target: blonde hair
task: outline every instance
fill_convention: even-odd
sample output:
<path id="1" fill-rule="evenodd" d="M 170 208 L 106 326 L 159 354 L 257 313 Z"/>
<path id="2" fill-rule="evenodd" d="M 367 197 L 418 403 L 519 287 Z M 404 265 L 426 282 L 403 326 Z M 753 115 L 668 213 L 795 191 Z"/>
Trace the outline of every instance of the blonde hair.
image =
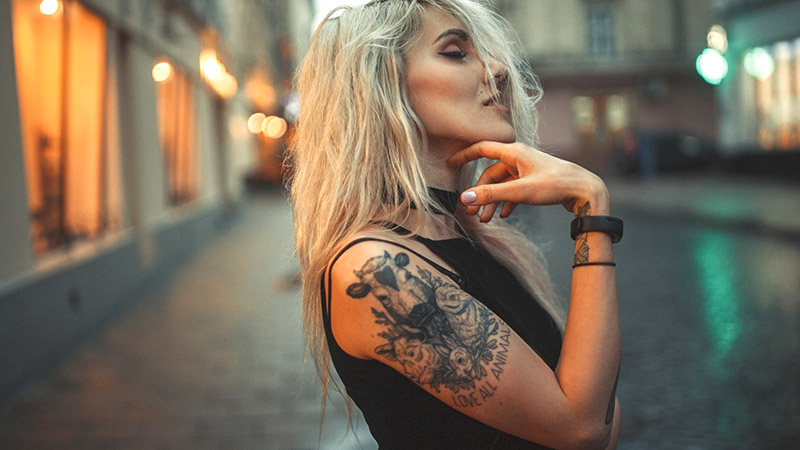
<path id="1" fill-rule="evenodd" d="M 323 324 L 320 282 L 330 261 L 353 233 L 363 229 L 372 221 L 385 219 L 388 211 L 404 211 L 412 203 L 434 221 L 435 200 L 429 196 L 422 166 L 423 152 L 427 145 L 423 126 L 411 108 L 405 80 L 405 55 L 418 35 L 426 5 L 437 7 L 451 14 L 465 26 L 479 57 L 485 62 L 491 57 L 506 65 L 508 72 L 504 93 L 518 140 L 534 146 L 538 119 L 535 106 L 541 95 L 540 87 L 522 60 L 517 57 L 516 40 L 507 22 L 484 5 L 472 0 L 383 0 L 356 7 L 343 7 L 333 11 L 316 30 L 295 80 L 300 102 L 296 132 L 291 144 L 288 163 L 294 218 L 296 246 L 302 270 L 302 296 L 307 343 L 323 385 L 323 408 L 331 376 L 328 349 Z M 557 301 L 539 250 L 515 228 L 496 220 L 483 225 L 471 216 L 459 215 L 456 222 L 513 273 L 553 317 L 563 330 L 566 315 L 564 305 Z M 462 189 L 472 185 L 477 167 L 462 171 Z"/>

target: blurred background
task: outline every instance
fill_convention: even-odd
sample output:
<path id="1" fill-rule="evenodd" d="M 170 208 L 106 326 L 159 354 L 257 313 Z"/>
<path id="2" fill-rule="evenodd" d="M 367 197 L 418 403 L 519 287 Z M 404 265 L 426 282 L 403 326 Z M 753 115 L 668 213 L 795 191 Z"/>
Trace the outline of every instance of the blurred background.
<path id="1" fill-rule="evenodd" d="M 13 0 L 0 2 L 0 131 L 0 375 L 0 449 L 376 448 L 357 413 L 351 431 L 338 394 L 333 393 L 320 429 L 320 395 L 312 362 L 304 362 L 297 263 L 292 253 L 292 218 L 282 186 L 282 162 L 299 102 L 290 81 L 320 17 L 341 2 L 317 0 Z M 623 430 L 620 449 L 794 449 L 800 439 L 800 11 L 798 0 L 496 0 L 489 2 L 513 23 L 529 62 L 542 82 L 540 148 L 600 173 L 609 184 L 615 213 L 626 220 L 626 238 L 616 247 L 623 332 L 623 362 L 618 393 L 622 404 Z M 561 296 L 568 294 L 571 252 L 567 214 L 557 208 L 519 208 L 516 219 L 544 249 Z"/>

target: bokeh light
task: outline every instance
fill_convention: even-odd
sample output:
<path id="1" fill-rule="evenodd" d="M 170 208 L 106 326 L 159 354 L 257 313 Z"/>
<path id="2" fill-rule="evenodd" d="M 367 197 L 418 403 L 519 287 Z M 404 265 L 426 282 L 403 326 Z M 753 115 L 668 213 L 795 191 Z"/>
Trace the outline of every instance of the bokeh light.
<path id="1" fill-rule="evenodd" d="M 208 80 L 214 80 L 220 77 L 225 71 L 224 65 L 219 60 L 215 51 L 211 49 L 205 49 L 200 54 L 199 58 L 200 70 L 204 78 Z"/>
<path id="2" fill-rule="evenodd" d="M 268 137 L 275 139 L 277 139 L 283 136 L 287 130 L 287 124 L 286 120 L 280 117 L 274 116 L 269 116 L 263 121 L 262 126 L 262 132 Z"/>
<path id="3" fill-rule="evenodd" d="M 152 75 L 153 79 L 157 82 L 163 82 L 169 79 L 173 72 L 172 66 L 169 62 L 164 61 L 154 64 L 152 71 Z"/>
<path id="4" fill-rule="evenodd" d="M 774 71 L 775 66 L 773 58 L 767 50 L 759 47 L 751 50 L 746 53 L 743 60 L 744 70 L 753 77 L 763 81 L 769 78 Z"/>
<path id="5" fill-rule="evenodd" d="M 726 59 L 719 51 L 712 48 L 707 48 L 696 58 L 696 68 L 698 73 L 703 77 L 705 81 L 713 85 L 718 85 L 727 76 L 728 70 L 728 64 Z"/>
<path id="6" fill-rule="evenodd" d="M 47 15 L 52 15 L 56 14 L 59 10 L 61 6 L 61 2 L 57 0 L 42 0 L 39 5 L 39 9 L 42 14 Z"/>
<path id="7" fill-rule="evenodd" d="M 718 25 L 713 25 L 710 29 L 707 35 L 707 41 L 708 47 L 716 50 L 723 54 L 727 51 L 728 46 L 728 42 L 726 30 L 722 26 Z"/>
<path id="8" fill-rule="evenodd" d="M 238 82 L 235 76 L 228 72 L 225 66 L 220 60 L 215 50 L 209 48 L 202 51 L 199 56 L 199 63 L 201 75 L 210 87 L 218 94 L 222 97 L 227 99 L 233 97 L 236 93 L 238 89 Z"/>
<path id="9" fill-rule="evenodd" d="M 251 133 L 255 134 L 262 133 L 263 125 L 266 119 L 266 115 L 262 113 L 258 112 L 253 114 L 248 118 L 247 125 L 248 129 Z"/>

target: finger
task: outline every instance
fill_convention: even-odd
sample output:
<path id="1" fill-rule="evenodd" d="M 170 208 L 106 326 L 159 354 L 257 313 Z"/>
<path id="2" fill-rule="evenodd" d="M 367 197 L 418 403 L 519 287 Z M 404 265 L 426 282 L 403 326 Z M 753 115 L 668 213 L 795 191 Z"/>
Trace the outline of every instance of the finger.
<path id="1" fill-rule="evenodd" d="M 484 170 L 481 175 L 475 186 L 493 183 L 500 183 L 507 180 L 511 174 L 506 165 L 502 162 L 498 162 L 493 164 Z"/>
<path id="2" fill-rule="evenodd" d="M 508 155 L 507 148 L 508 144 L 489 141 L 481 141 L 461 150 L 449 158 L 448 164 L 452 166 L 458 166 L 481 158 L 498 159 Z"/>
<path id="3" fill-rule="evenodd" d="M 501 218 L 507 218 L 513 211 L 516 207 L 518 203 L 510 202 L 504 202 L 500 215 Z"/>
<path id="4" fill-rule="evenodd" d="M 491 203 L 484 206 L 480 218 L 480 222 L 486 223 L 490 221 L 494 215 L 498 207 L 499 203 Z"/>
<path id="5" fill-rule="evenodd" d="M 463 192 L 461 196 L 462 202 L 468 206 L 475 206 L 486 205 L 490 203 L 497 203 L 507 201 L 519 203 L 522 200 L 520 196 L 520 180 L 513 180 L 504 183 L 475 186 Z"/>

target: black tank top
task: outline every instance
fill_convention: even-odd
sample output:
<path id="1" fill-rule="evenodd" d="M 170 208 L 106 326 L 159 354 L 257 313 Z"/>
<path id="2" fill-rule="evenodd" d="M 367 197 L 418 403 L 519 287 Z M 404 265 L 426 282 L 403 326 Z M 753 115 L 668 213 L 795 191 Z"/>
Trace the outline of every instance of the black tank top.
<path id="1" fill-rule="evenodd" d="M 381 450 L 405 449 L 543 449 L 547 447 L 531 443 L 488 426 L 452 408 L 428 393 L 405 376 L 379 361 L 359 359 L 348 354 L 338 346 L 331 331 L 330 310 L 326 298 L 330 297 L 322 282 L 323 321 L 332 362 L 349 395 L 362 412 L 373 436 Z M 543 310 L 512 274 L 481 247 L 466 238 L 458 238 L 435 241 L 420 237 L 415 238 L 457 271 L 454 273 L 409 248 L 395 242 L 371 238 L 360 239 L 350 243 L 339 255 L 356 243 L 366 240 L 381 241 L 391 243 L 417 255 L 449 277 L 465 291 L 479 300 L 501 318 L 554 370 L 557 364 L 562 343 L 562 338 L 557 326 L 547 312 Z"/>

